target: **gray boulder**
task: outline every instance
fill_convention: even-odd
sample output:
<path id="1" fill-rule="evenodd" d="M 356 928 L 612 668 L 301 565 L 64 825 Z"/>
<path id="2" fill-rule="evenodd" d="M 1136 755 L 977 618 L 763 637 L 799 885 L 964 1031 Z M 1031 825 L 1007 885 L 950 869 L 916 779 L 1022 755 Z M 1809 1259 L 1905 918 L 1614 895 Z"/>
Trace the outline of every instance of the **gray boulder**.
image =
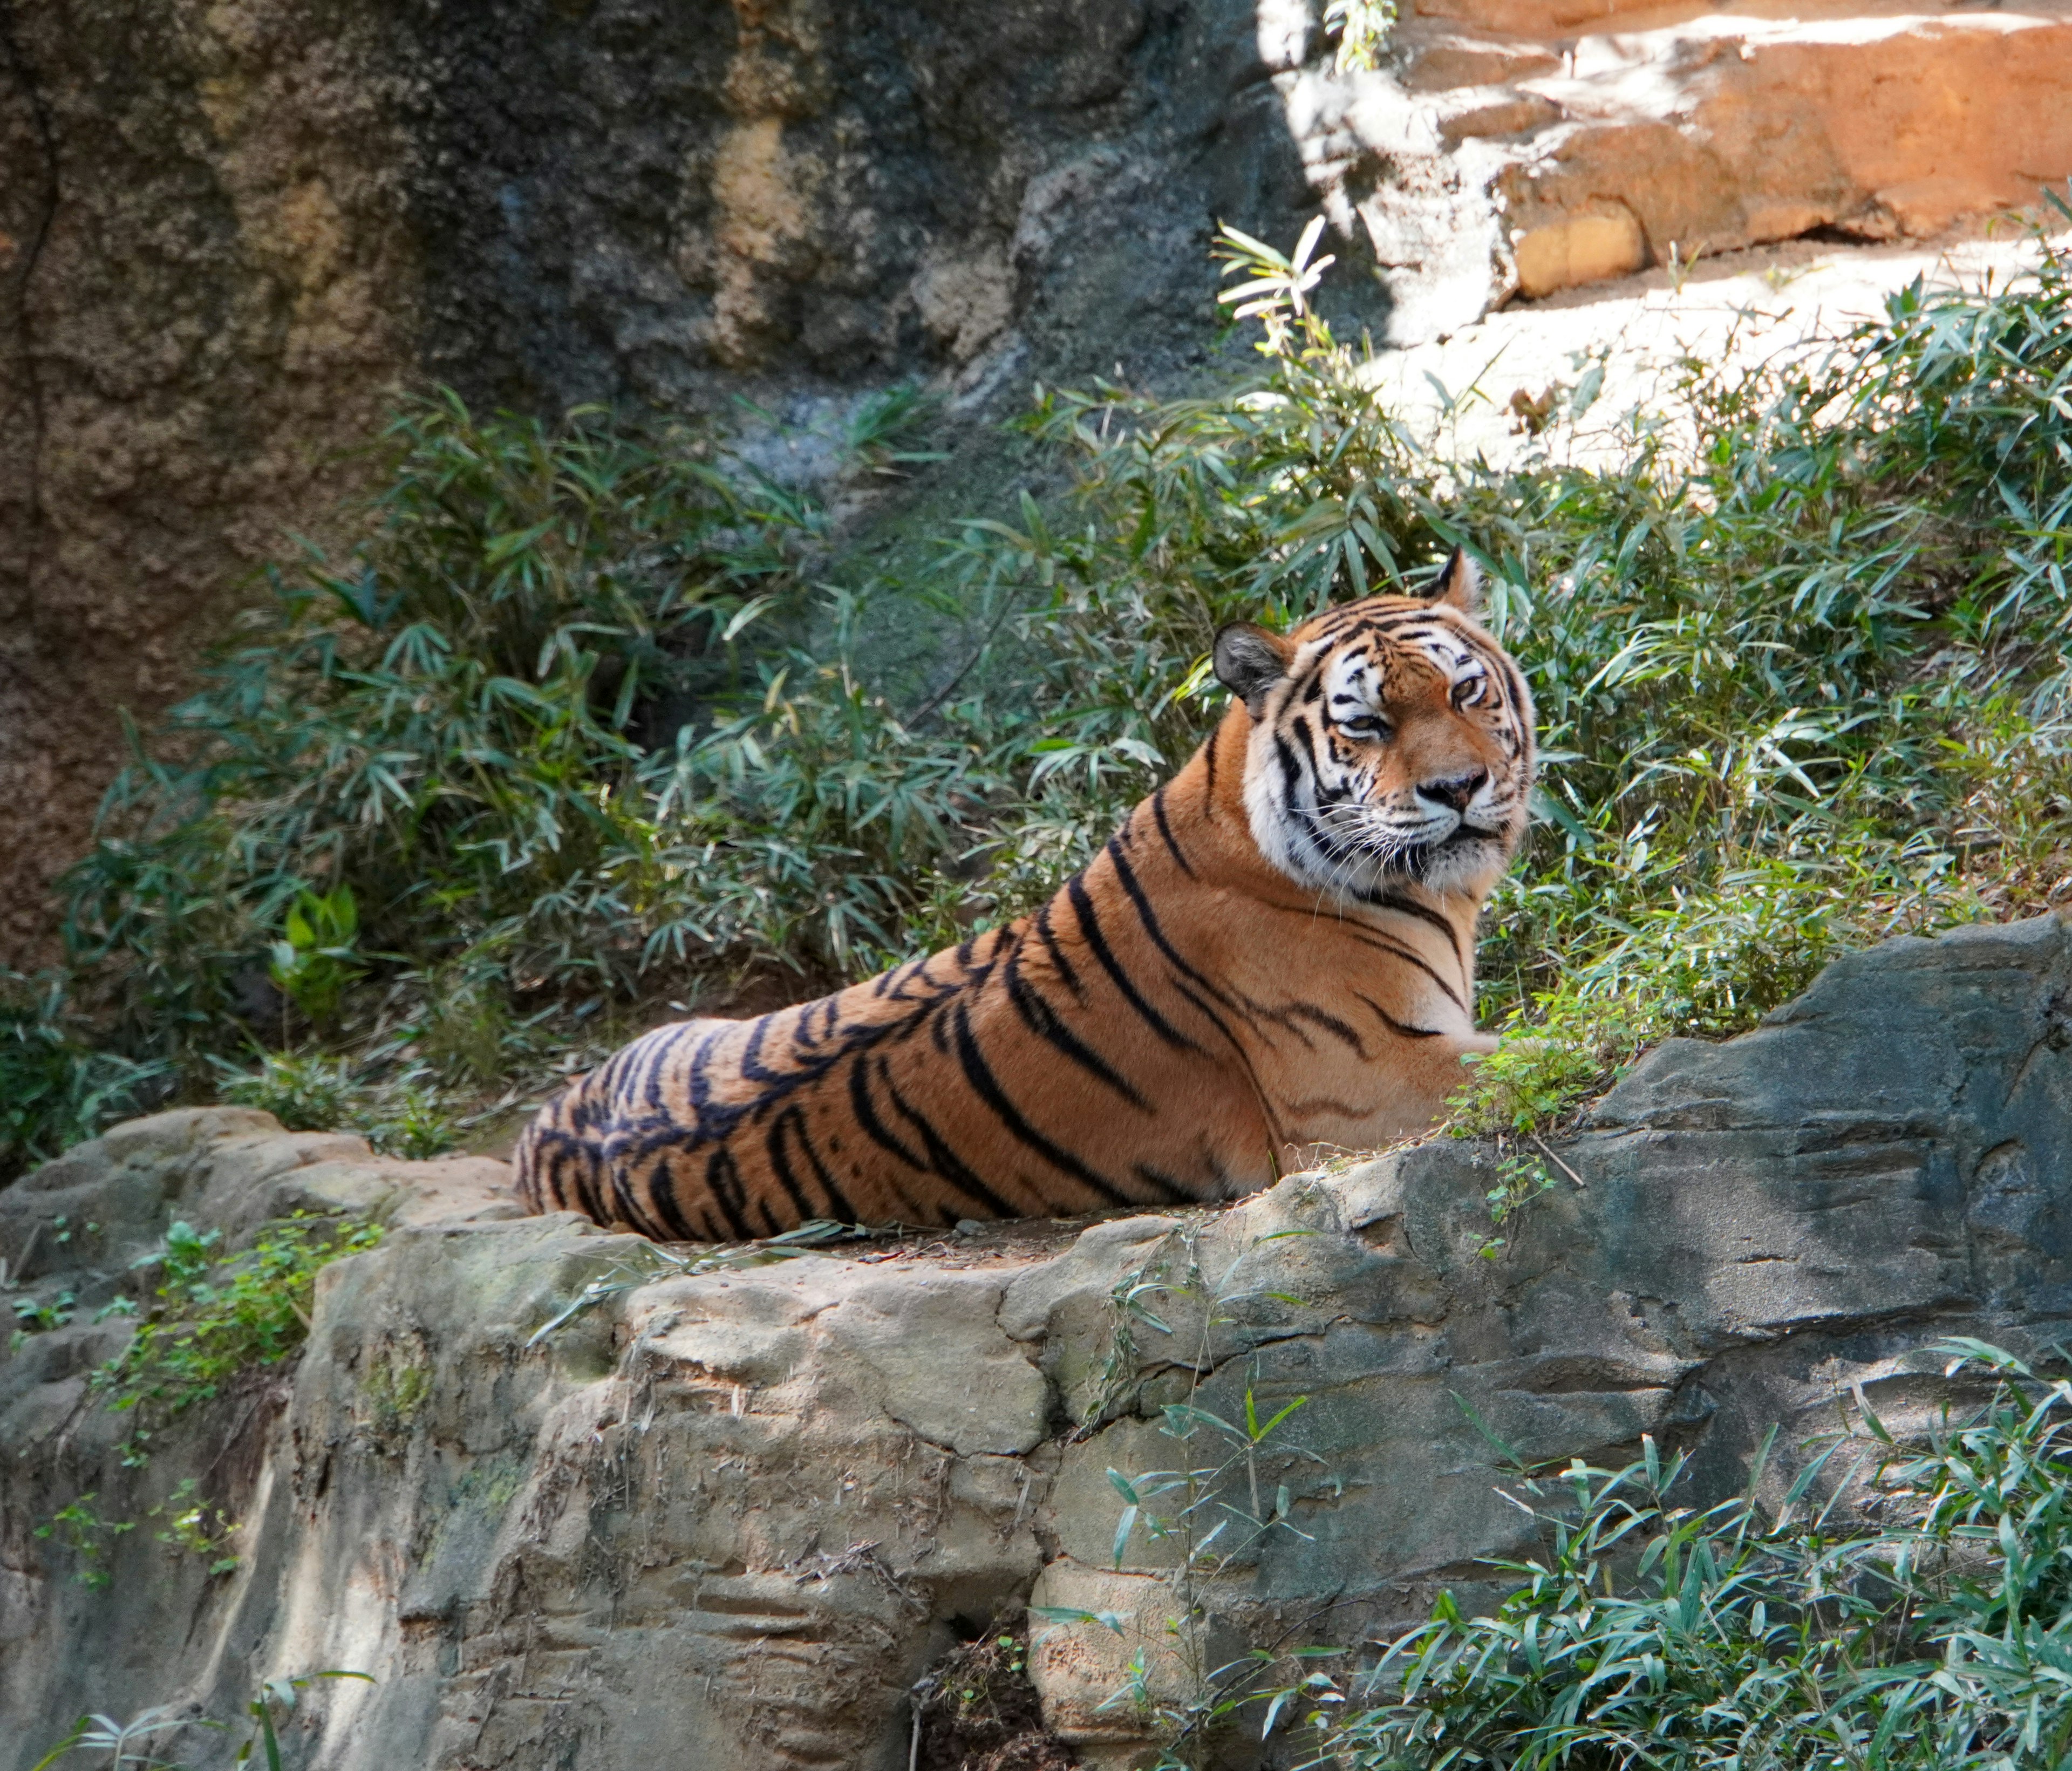
<path id="1" fill-rule="evenodd" d="M 1091 1765 L 1137 1762 L 1157 1730 L 1141 1706 L 1110 1702 L 1141 1649 L 1144 1693 L 1178 1703 L 1246 1644 L 1355 1643 L 1421 1617 L 1443 1586 L 1479 1605 L 1501 1588 L 1486 1560 L 1532 1551 L 1535 1527 L 1504 1495 L 1507 1463 L 1622 1462 L 1646 1436 L 1692 1453 L 1693 1496 L 1737 1485 L 1769 1425 L 1782 1423 L 1765 1480 L 1779 1486 L 1865 1402 L 1901 1427 L 1940 1402 L 1928 1342 L 1963 1332 L 2026 1350 L 2055 1342 L 2072 1316 L 2072 940 L 2045 919 L 1887 944 L 1844 959 L 1754 1033 L 1720 1046 L 1673 1041 L 1648 1057 L 1551 1152 L 1557 1181 L 1488 1253 L 1494 1150 L 1443 1138 L 1285 1181 L 1230 1209 L 845 1244 L 775 1264 L 697 1271 L 573 1218 L 517 1216 L 500 1164 L 386 1162 L 347 1137 L 286 1135 L 260 1114 L 207 1108 L 124 1125 L 0 1194 L 0 1250 L 19 1297 L 75 1293 L 72 1325 L 24 1336 L 0 1368 L 0 1711 L 12 1719 L 0 1765 L 30 1766 L 80 1713 L 181 1703 L 228 1718 L 264 1677 L 347 1666 L 376 1679 L 314 1688 L 294 1722 L 298 1762 L 319 1767 L 902 1767 L 909 1762 L 911 1688 L 960 1639 L 1038 1608 L 1109 1614 L 1108 1625 L 1035 1621 L 1029 1665 L 1050 1728 Z M 161 1433 L 147 1466 L 124 1469 L 116 1451 L 127 1429 L 86 1387 L 130 1329 L 92 1309 L 175 1215 L 239 1239 L 294 1209 L 383 1218 L 386 1240 L 325 1269 L 300 1365 L 263 1371 Z M 1133 1531 L 1116 1556 L 1120 1474 L 1227 1464 L 1215 1498 L 1276 1523 L 1227 1535 L 1221 1567 L 1194 1585 L 1199 1625 L 1177 1632 L 1178 1538 Z M 148 1513 L 187 1478 L 237 1522 L 228 1572 L 157 1541 Z M 97 1518 L 143 1522 L 105 1543 L 105 1587 L 80 1583 L 80 1556 L 34 1528 L 85 1493 Z M 1236 1423 L 1306 1399 L 1247 1459 L 1227 1460 L 1213 1424 L 1174 1440 L 1170 1403 Z M 541 1342 L 534 1333 L 596 1280 L 622 1288 Z M 1262 1762 L 1260 1746 L 1235 1732 L 1216 1749 L 1231 1765 Z M 179 1744 L 188 1763 L 231 1748 L 197 1733 Z"/>

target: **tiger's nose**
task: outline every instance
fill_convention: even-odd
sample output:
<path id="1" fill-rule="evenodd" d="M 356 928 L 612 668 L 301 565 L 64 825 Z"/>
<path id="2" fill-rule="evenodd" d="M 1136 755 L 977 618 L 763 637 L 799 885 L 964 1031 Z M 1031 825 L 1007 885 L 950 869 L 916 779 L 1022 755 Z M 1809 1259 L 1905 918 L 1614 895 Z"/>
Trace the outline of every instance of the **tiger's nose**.
<path id="1" fill-rule="evenodd" d="M 1462 774 L 1420 783 L 1416 791 L 1420 796 L 1438 802 L 1457 812 L 1464 812 L 1478 791 L 1489 780 L 1488 770 L 1478 768 Z"/>

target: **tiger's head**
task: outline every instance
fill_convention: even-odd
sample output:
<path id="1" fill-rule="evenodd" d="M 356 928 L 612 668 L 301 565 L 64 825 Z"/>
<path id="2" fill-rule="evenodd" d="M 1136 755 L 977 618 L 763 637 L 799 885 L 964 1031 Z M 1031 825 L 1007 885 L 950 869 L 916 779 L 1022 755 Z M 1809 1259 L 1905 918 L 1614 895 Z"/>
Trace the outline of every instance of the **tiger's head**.
<path id="1" fill-rule="evenodd" d="M 1244 791 L 1252 834 L 1267 860 L 1305 887 L 1352 899 L 1369 898 L 1409 880 L 1441 893 L 1485 896 L 1513 853 L 1525 829 L 1536 764 L 1532 703 L 1519 668 L 1477 622 L 1480 581 L 1474 565 L 1457 549 L 1430 600 L 1383 594 L 1330 609 L 1282 635 L 1248 623 L 1226 627 L 1216 636 L 1213 659 L 1218 678 L 1241 699 L 1252 719 Z"/>

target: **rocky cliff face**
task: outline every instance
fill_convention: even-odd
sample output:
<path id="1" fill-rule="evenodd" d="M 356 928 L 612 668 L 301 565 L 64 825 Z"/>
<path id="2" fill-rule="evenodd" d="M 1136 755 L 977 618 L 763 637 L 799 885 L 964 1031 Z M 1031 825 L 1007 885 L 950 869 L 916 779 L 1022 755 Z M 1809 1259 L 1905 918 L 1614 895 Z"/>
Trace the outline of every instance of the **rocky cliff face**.
<path id="1" fill-rule="evenodd" d="M 189 1701 L 227 1716 L 262 1676 L 351 1666 L 379 1680 L 320 1692 L 298 1722 L 312 1766 L 635 1767 L 658 1763 L 894 1768 L 909 1762 L 909 1690 L 960 1638 L 1041 1605 L 1115 1613 L 1121 1629 L 1039 1627 L 1030 1665 L 1049 1728 L 1091 1763 L 1128 1765 L 1145 1745 L 1131 1710 L 1102 1705 L 1140 1646 L 1155 1687 L 1184 1695 L 1165 1564 L 1137 1536 L 1116 1566 L 1114 1469 L 1170 1467 L 1185 1455 L 1159 1432 L 1160 1405 L 1187 1395 L 1224 1418 L 1309 1398 L 1261 1456 L 1260 1481 L 1288 1486 L 1289 1517 L 1204 1589 L 1215 1648 L 1273 1639 L 1352 1642 L 1422 1613 L 1439 1586 L 1486 1593 L 1484 1559 L 1527 1548 L 1531 1535 L 1457 1397 L 1527 1459 L 1620 1460 L 1645 1434 L 1692 1451 L 1701 1487 L 1734 1485 L 1769 1423 L 1782 1422 L 1770 1479 L 1780 1484 L 1860 1395 L 1901 1424 L 1932 1403 L 1922 1343 L 1955 1330 L 2028 1349 L 2072 1324 L 2072 932 L 2045 920 L 1892 944 L 1844 959 L 1758 1031 L 1720 1047 L 1674 1042 L 1646 1059 L 1556 1152 L 1562 1176 L 1496 1259 L 1485 1257 L 1487 1153 L 1443 1140 L 1284 1183 L 1231 1209 L 866 1244 L 754 1269 L 667 1270 L 643 1244 L 565 1218 L 519 1218 L 500 1164 L 381 1162 L 350 1137 L 285 1135 L 265 1116 L 226 1108 L 170 1114 L 120 1128 L 0 1195 L 0 1251 L 37 1297 L 62 1284 L 79 1300 L 76 1325 L 26 1337 L 0 1373 L 0 1762 L 27 1767 L 79 1712 Z M 250 1383 L 161 1438 L 145 1470 L 120 1467 L 123 1425 L 85 1394 L 84 1376 L 129 1331 L 86 1317 L 174 1215 L 240 1237 L 293 1210 L 377 1214 L 393 1227 L 382 1246 L 326 1268 L 300 1366 Z M 84 1492 L 101 1518 L 136 1517 L 190 1477 L 238 1521 L 232 1572 L 171 1554 L 142 1529 L 110 1542 L 105 1590 L 80 1584 L 75 1559 L 33 1527 Z M 631 1283 L 541 1342 L 533 1335 L 594 1280 Z M 1162 1330 L 1117 1313 L 1118 1292 L 1146 1284 Z"/>

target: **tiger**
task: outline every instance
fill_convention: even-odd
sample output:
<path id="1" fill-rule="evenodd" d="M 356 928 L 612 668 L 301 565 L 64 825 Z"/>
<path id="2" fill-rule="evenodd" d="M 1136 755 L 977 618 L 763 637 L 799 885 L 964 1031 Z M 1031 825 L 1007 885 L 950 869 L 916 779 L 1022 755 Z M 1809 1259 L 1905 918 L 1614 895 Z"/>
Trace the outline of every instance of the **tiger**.
<path id="1" fill-rule="evenodd" d="M 1429 1130 L 1464 1078 L 1462 1059 L 1496 1046 L 1474 1025 L 1474 943 L 1478 914 L 1522 840 L 1536 766 L 1533 705 L 1520 668 L 1480 623 L 1479 573 L 1457 549 L 1424 597 L 1385 593 L 1331 606 L 1282 634 L 1242 622 L 1216 633 L 1211 660 L 1231 705 L 1184 767 L 1136 807 L 1096 857 L 1035 912 L 824 997 L 750 1019 L 690 1018 L 651 1030 L 543 1106 L 515 1153 L 519 1194 L 533 1213 L 566 1210 L 660 1241 L 735 1242 L 780 1235 L 813 1220 L 917 1227 L 1211 1202 L 1240 1197 L 1337 1151 L 1373 1149 Z"/>

